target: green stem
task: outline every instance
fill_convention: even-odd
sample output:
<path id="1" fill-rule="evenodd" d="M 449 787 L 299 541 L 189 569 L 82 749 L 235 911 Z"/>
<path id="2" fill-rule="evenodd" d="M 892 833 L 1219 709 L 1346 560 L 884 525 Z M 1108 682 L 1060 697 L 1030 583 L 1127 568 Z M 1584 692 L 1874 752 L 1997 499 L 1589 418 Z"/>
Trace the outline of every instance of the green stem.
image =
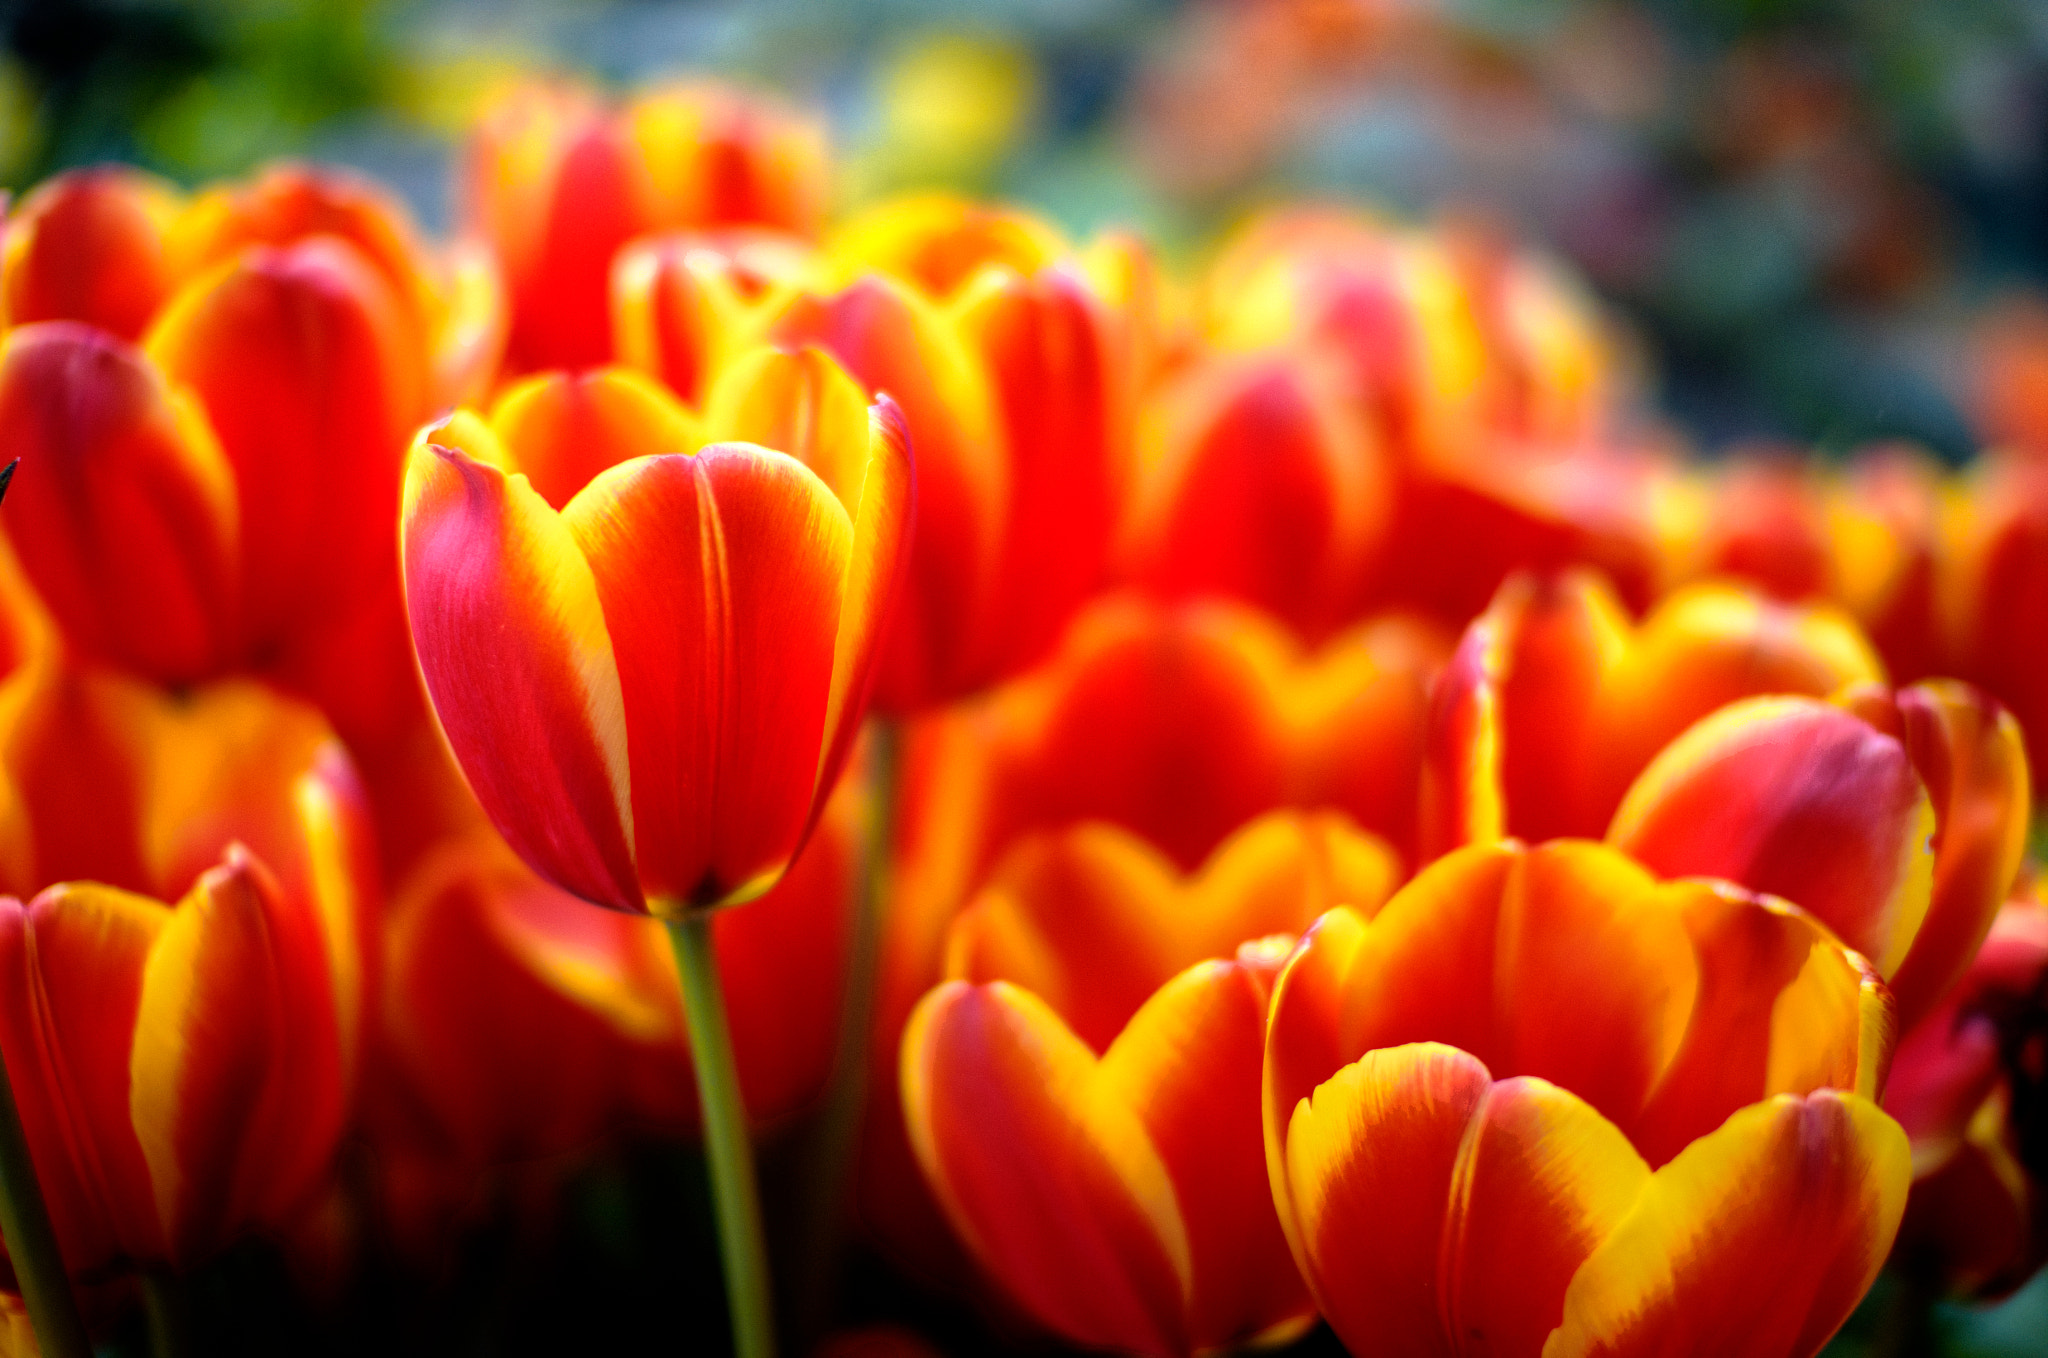
<path id="1" fill-rule="evenodd" d="M 189 1298 L 182 1280 L 167 1270 L 151 1269 L 142 1273 L 142 1289 L 150 1342 L 152 1358 L 185 1358 L 192 1352 Z"/>
<path id="2" fill-rule="evenodd" d="M 715 954 L 711 913 L 695 910 L 667 922 L 678 969 L 684 1013 L 695 1073 L 737 1358 L 773 1358 L 774 1342 L 768 1267 L 748 1129 Z"/>
<path id="3" fill-rule="evenodd" d="M 43 1358 L 92 1358 L 92 1350 L 77 1309 L 24 1132 L 4 1057 L 0 1057 L 0 1226 Z"/>
<path id="4" fill-rule="evenodd" d="M 901 728 L 892 718 L 874 717 L 869 726 L 868 802 L 856 886 L 852 896 L 846 979 L 832 1072 L 806 1158 L 804 1252 L 799 1264 L 800 1316 L 814 1324 L 830 1306 L 837 1255 L 843 1238 L 851 1186 L 851 1171 L 867 1100 L 872 1019 L 875 1003 L 882 913 L 889 870 Z"/>

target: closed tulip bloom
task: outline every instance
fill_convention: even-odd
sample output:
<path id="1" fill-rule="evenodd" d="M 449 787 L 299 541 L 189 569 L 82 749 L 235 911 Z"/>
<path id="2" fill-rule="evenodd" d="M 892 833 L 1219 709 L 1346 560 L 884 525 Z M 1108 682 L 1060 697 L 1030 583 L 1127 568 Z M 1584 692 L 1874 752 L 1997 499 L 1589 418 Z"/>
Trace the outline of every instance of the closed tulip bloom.
<path id="1" fill-rule="evenodd" d="M 1396 862 L 1384 846 L 1335 817 L 1277 813 L 1246 828 L 1189 879 L 1128 833 L 1095 824 L 1018 843 L 983 894 L 949 931 L 950 981 L 925 997 L 905 1032 L 902 1055 L 905 1116 L 924 1171 L 958 1230 L 996 1280 L 1040 1322 L 1074 1342 L 1141 1353 L 1186 1354 L 1295 1333 L 1311 1318 L 1307 1295 L 1289 1258 L 1264 1180 L 1258 1121 L 1260 1055 L 1270 981 L 1295 931 L 1334 900 L 1376 909 L 1392 888 Z"/>
<path id="2" fill-rule="evenodd" d="M 1141 433 L 1137 481 L 1125 529 L 1124 571 L 1149 589 L 1170 597 L 1218 594 L 1245 600 L 1278 615 L 1311 637 L 1325 635 L 1361 609 L 1370 573 L 1378 564 L 1392 512 L 1392 475 L 1369 427 L 1354 419 L 1327 375 L 1301 354 L 1215 360 L 1193 367 L 1152 398 Z"/>
<path id="3" fill-rule="evenodd" d="M 1873 961 L 1894 992 L 1902 1025 L 1915 1023 L 1960 978 L 2004 900 L 2020 864 L 2030 812 L 2029 771 L 2016 722 L 1990 697 L 1956 681 L 1933 681 L 1894 691 L 1875 684 L 1855 686 L 1830 702 L 1801 697 L 1762 697 L 1731 704 L 1699 722 L 1664 750 L 1630 789 L 1610 827 L 1607 838 L 1660 874 L 1720 876 L 1795 901 Z"/>
<path id="4" fill-rule="evenodd" d="M 823 347 L 868 389 L 897 399 L 918 452 L 921 506 L 905 597 L 877 681 L 877 708 L 898 714 L 959 697 L 1035 663 L 1051 649 L 1068 619 L 1101 583 L 1126 450 L 1135 339 L 1091 280 L 1085 261 L 1046 227 L 1028 218 L 946 199 L 914 199 L 881 207 L 826 244 L 828 278 L 846 280 L 838 290 L 803 289 L 769 324 L 775 342 Z"/>
<path id="5" fill-rule="evenodd" d="M 124 166 L 101 166 L 59 174 L 30 192 L 9 215 L 0 270 L 6 321 L 11 326 L 54 320 L 77 320 L 131 341 L 139 339 L 180 279 L 165 238 L 181 204 L 172 186 Z"/>
<path id="6" fill-rule="evenodd" d="M 1874 1103 L 1890 1051 L 1889 1001 L 1867 964 L 1796 908 L 1710 880 L 1663 883 L 1606 846 L 1565 841 L 1527 850 L 1514 843 L 1464 848 L 1422 872 L 1375 915 L 1339 908 L 1304 937 L 1276 984 L 1267 1035 L 1264 1112 L 1268 1174 L 1288 1240 L 1327 1322 L 1355 1352 L 1543 1355 L 1665 1353 L 1677 1349 L 1787 1356 L 1817 1353 L 1861 1297 L 1882 1264 L 1904 1208 L 1911 1159 L 1904 1134 Z"/>
<path id="7" fill-rule="evenodd" d="M 377 904 L 365 809 L 348 761 L 315 712 L 253 685 L 224 683 L 175 701 L 130 680 L 35 665 L 9 679 L 0 761 L 5 771 L 0 870 L 10 897 L 0 909 L 0 1038 L 66 1263 L 87 1274 L 119 1262 L 192 1264 L 250 1230 L 284 1227 L 318 1189 L 348 1117 L 377 956 L 367 923 Z"/>
<path id="8" fill-rule="evenodd" d="M 487 111 L 472 134 L 463 165 L 463 206 L 470 229 L 490 243 L 504 273 L 513 312 L 507 358 L 514 371 L 600 363 L 610 359 L 609 280 L 617 252 L 636 236 L 685 228 L 763 226 L 808 236 L 818 230 L 827 192 L 824 136 L 814 124 L 757 95 L 713 85 L 679 86 L 648 92 L 622 106 L 609 106 L 589 91 L 560 85 L 527 85 L 514 90 Z"/>
<path id="9" fill-rule="evenodd" d="M 737 430 L 779 438 L 789 452 L 736 441 L 633 457 L 599 472 L 557 511 L 524 472 L 502 468 L 512 451 L 484 421 L 466 413 L 423 433 L 410 458 L 401 527 L 405 591 L 422 675 L 449 744 L 490 819 L 535 872 L 573 895 L 615 908 L 668 914 L 751 899 L 774 884 L 802 845 L 842 765 L 860 716 L 905 549 L 913 499 L 909 444 L 892 404 L 879 401 L 870 412 L 844 377 L 815 357 L 766 353 L 746 383 L 788 398 L 764 405 L 735 396 Z"/>
<path id="10" fill-rule="evenodd" d="M 780 294 L 810 276 L 817 267 L 813 249 L 802 238 L 765 229 L 730 229 L 722 231 L 677 232 L 636 239 L 618 252 L 611 274 L 612 339 L 616 361 L 656 377 L 688 405 L 701 405 L 716 374 L 755 338 L 763 315 L 777 306 Z"/>
<path id="11" fill-rule="evenodd" d="M 1509 834 L 1532 838 L 1602 835 L 1626 790 L 1655 755 L 1696 721 L 1738 698 L 1779 692 L 1824 697 L 1851 683 L 1883 679 L 1883 666 L 1851 619 L 1830 607 L 1781 605 L 1738 585 L 1708 584 L 1677 591 L 1633 625 L 1610 586 L 1592 571 L 1513 576 L 1467 629 L 1436 693 L 1423 795 L 1423 843 L 1428 854 Z"/>
<path id="12" fill-rule="evenodd" d="M 1946 1294 L 1972 1298 L 1998 1297 L 2022 1285 L 2048 1257 L 2048 1128 L 2042 1121 L 2041 1091 L 2048 1077 L 2048 911 L 2031 888 L 2007 903 L 1962 980 L 1939 1006 L 1902 1035 L 1884 1103 L 1913 1139 L 1914 1181 L 1894 1260 Z"/>

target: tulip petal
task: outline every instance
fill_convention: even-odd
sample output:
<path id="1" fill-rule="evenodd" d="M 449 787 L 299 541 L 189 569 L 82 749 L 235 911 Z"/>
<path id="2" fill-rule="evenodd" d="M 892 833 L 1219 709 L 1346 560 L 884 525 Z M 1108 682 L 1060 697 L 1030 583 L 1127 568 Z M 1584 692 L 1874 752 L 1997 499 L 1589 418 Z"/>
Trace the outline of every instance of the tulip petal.
<path id="1" fill-rule="evenodd" d="M 143 971 L 132 1056 L 130 1109 L 152 1180 L 172 1262 L 185 1265 L 228 1243 L 232 1232 L 253 1223 L 276 1224 L 316 1186 L 339 1138 L 352 1101 L 342 1079 L 343 1053 L 324 938 L 312 905 L 288 900 L 267 870 L 243 852 L 231 850 L 222 866 L 206 874 L 169 918 Z"/>
<path id="2" fill-rule="evenodd" d="M 1567 1285 L 1584 1261 L 1629 1212 L 1650 1179 L 1650 1169 L 1620 1130 L 1574 1094 L 1541 1079 L 1522 1077 L 1494 1083 L 1467 1127 L 1450 1187 L 1441 1286 L 1446 1330 L 1467 1353 L 1534 1354 L 1561 1318 Z"/>
<path id="3" fill-rule="evenodd" d="M 1699 722 L 1665 749 L 1635 783 L 1615 816 L 1607 838 L 1661 875 L 1719 877 L 1790 900 L 1815 915 L 1889 976 L 1902 962 L 1929 907 L 1933 873 L 1934 810 L 1901 742 L 1830 704 L 1806 698 L 1774 697 L 1735 702 Z"/>
<path id="4" fill-rule="evenodd" d="M 1951 680 L 1935 680 L 1901 689 L 1896 698 L 1906 748 L 1933 801 L 1938 825 L 1934 842 L 1934 877 L 1930 908 L 1904 961 L 1889 976 L 1903 1030 L 1909 1028 L 1958 982 L 1978 950 L 2009 893 L 2024 852 L 2031 807 L 2030 773 L 2019 725 L 2008 710 L 1979 689 Z"/>
<path id="5" fill-rule="evenodd" d="M 230 470 L 202 415 L 168 389 L 159 373 L 132 347 L 84 326 L 57 322 L 13 329 L 0 352 L 0 425 L 10 456 L 23 460 L 7 509 L 9 535 L 25 572 L 69 639 L 84 652 L 161 680 L 189 681 L 206 677 L 237 659 L 237 502 Z"/>
<path id="6" fill-rule="evenodd" d="M 508 841 L 535 870 L 577 896 L 626 910 L 643 907 L 632 849 L 635 823 L 621 682 L 593 574 L 564 523 L 524 481 L 428 444 L 415 450 L 408 472 L 402 530 L 405 590 L 420 668 L 444 732 L 477 798 Z"/>
<path id="7" fill-rule="evenodd" d="M 570 503 L 560 520 L 589 566 L 617 663 L 632 772 L 635 860 L 649 893 L 697 908 L 750 898 L 773 883 L 800 846 L 814 811 L 842 601 L 854 540 L 853 523 L 825 484 L 793 458 L 750 445 L 722 443 L 694 455 L 640 459 L 604 472 Z"/>
<path id="8" fill-rule="evenodd" d="M 922 1000 L 903 1037 L 901 1078 L 905 1116 L 918 1157 L 953 1221 L 993 1273 L 1034 1315 L 1064 1335 L 1092 1345 L 1166 1356 L 1188 1351 L 1183 1316 L 1190 1283 L 1189 1245 L 1168 1173 L 1145 1130 L 1100 1072 L 1092 1053 L 1034 996 L 1001 983 L 980 988 L 953 981 Z"/>
<path id="9" fill-rule="evenodd" d="M 1699 992 L 1685 1036 L 1642 1114 L 1624 1125 L 1650 1164 L 1660 1166 L 1743 1107 L 1778 1093 L 1802 1094 L 1824 1087 L 1850 1089 L 1875 1098 L 1891 1046 L 1891 1001 L 1866 960 L 1846 950 L 1813 918 L 1772 898 L 1751 896 L 1725 883 L 1692 882 L 1672 886 L 1699 958 Z"/>
<path id="10" fill-rule="evenodd" d="M 1250 944 L 1231 960 L 1201 962 L 1171 979 L 1146 1001 L 1103 1055 L 1099 1076 L 1141 1119 L 1176 1188 L 1193 1264 L 1189 1341 L 1198 1349 L 1223 1348 L 1261 1336 L 1290 1321 L 1306 1321 L 1313 1308 L 1281 1231 L 1265 1175 L 1260 1114 L 1260 1086 L 1266 1002 L 1286 944 Z"/>
<path id="11" fill-rule="evenodd" d="M 868 277 L 829 299 L 801 297 L 774 327 L 776 344 L 822 347 L 873 395 L 888 395 L 900 409 L 905 443 L 916 448 L 918 509 L 905 594 L 876 681 L 878 706 L 895 712 L 957 694 L 982 678 L 972 672 L 986 621 L 977 608 L 992 583 L 1007 503 L 1008 474 L 986 376 L 941 314 L 906 287 L 880 277 Z"/>
<path id="12" fill-rule="evenodd" d="M 1350 1344 L 1402 1355 L 1454 1355 L 1459 1349 L 1443 1334 L 1441 1261 L 1449 1195 L 1469 1123 L 1485 1102 L 1492 1082 L 1484 1065 L 1466 1053 L 1435 1042 L 1375 1049 L 1339 1071 L 1287 1113 L 1281 1172 L 1288 1186 L 1297 1259 L 1331 1327 Z"/>
<path id="13" fill-rule="evenodd" d="M 388 281 L 348 244 L 333 237 L 318 237 L 280 251 L 259 247 L 181 293 L 156 324 L 144 348 L 173 383 L 188 387 L 205 409 L 236 480 L 241 504 L 242 590 L 253 643 L 274 646 L 308 624 L 382 587 L 392 568 L 392 507 L 398 500 L 406 441 L 425 412 L 427 362 L 421 338 Z"/>
<path id="14" fill-rule="evenodd" d="M 1563 1321 L 1544 1346 L 1544 1358 L 1673 1353 L 1767 1353 L 1802 1358 L 1817 1352 L 1848 1315 L 1877 1274 L 1899 1225 L 1910 1177 L 1908 1141 L 1895 1123 L 1860 1095 L 1824 1090 L 1805 1097 L 1786 1095 L 1741 1110 L 1655 1173 L 1631 1212 L 1585 1262 L 1567 1289 Z"/>
<path id="15" fill-rule="evenodd" d="M 0 902 L 0 1015 L 7 1067 L 37 1171 L 66 1260 L 73 1269 L 92 1269 L 118 1256 L 161 1258 L 164 1246 L 149 1169 L 130 1118 L 128 1073 L 146 958 L 172 914 L 157 901 L 93 883 L 54 886 L 25 907 L 14 901 Z"/>
<path id="16" fill-rule="evenodd" d="M 602 368 L 580 373 L 555 372 L 531 377 L 507 389 L 494 406 L 490 420 L 510 459 L 507 470 L 526 473 L 535 491 L 558 511 L 601 472 L 636 457 L 694 452 L 702 442 L 701 433 L 688 411 L 658 383 L 628 368 Z"/>

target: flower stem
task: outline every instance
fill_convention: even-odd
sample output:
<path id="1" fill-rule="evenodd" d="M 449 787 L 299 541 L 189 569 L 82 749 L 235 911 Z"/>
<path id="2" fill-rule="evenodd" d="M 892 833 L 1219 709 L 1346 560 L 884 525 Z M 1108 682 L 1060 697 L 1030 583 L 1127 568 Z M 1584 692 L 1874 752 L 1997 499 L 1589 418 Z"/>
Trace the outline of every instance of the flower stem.
<path id="1" fill-rule="evenodd" d="M 708 911 L 693 911 L 667 922 L 678 970 L 684 1014 L 695 1071 L 736 1355 L 740 1358 L 773 1358 L 774 1340 L 768 1266 L 749 1135 L 713 943 L 712 917 Z"/>
<path id="2" fill-rule="evenodd" d="M 4 1057 L 0 1057 L 0 1228 L 27 1307 L 38 1345 L 45 1358 L 92 1358 L 92 1351 L 70 1286 L 28 1145 Z"/>

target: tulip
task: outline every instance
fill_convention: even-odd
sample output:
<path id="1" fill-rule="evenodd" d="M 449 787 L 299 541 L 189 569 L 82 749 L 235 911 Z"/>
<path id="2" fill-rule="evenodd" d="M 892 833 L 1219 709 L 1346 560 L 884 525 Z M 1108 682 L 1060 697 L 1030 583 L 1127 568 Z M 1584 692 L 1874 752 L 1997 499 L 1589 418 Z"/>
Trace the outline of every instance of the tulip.
<path id="1" fill-rule="evenodd" d="M 1889 997 L 1866 963 L 1795 907 L 1709 880 L 1663 883 L 1610 847 L 1566 840 L 1527 850 L 1514 842 L 1464 848 L 1424 870 L 1374 915 L 1340 907 L 1306 933 L 1275 985 L 1267 1033 L 1263 1107 L 1268 1175 L 1287 1238 L 1327 1322 L 1354 1352 L 1567 1354 L 1690 1351 L 1807 1356 L 1823 1346 L 1875 1277 L 1903 1213 L 1911 1162 L 1904 1132 L 1874 1104 L 1890 1049 Z"/>
<path id="2" fill-rule="evenodd" d="M 903 1036 L 901 1081 L 905 1116 L 920 1163 L 954 1225 L 984 1265 L 1038 1321 L 1076 1343 L 1151 1354 L 1186 1354 L 1298 1333 L 1310 1320 L 1309 1302 L 1287 1252 L 1263 1177 L 1258 1108 L 1264 1014 L 1273 976 L 1296 931 L 1336 900 L 1375 910 L 1393 888 L 1397 863 L 1387 847 L 1330 814 L 1275 813 L 1234 835 L 1192 879 L 1130 834 L 1097 823 L 1018 842 L 983 893 L 949 930 L 949 981 L 922 1000 Z"/>
<path id="3" fill-rule="evenodd" d="M 1125 529 L 1125 573 L 1166 598 L 1218 594 L 1257 604 L 1312 636 L 1323 636 L 1358 613 L 1389 528 L 1392 475 L 1368 427 L 1355 420 L 1318 366 L 1289 354 L 1243 359 L 1220 359 L 1194 365 L 1151 401 L 1139 448 L 1140 474 Z"/>
<path id="4" fill-rule="evenodd" d="M 1894 691 L 1875 684 L 1856 685 L 1829 703 L 1802 697 L 1765 697 L 1736 702 L 1703 719 L 1661 752 L 1631 788 L 1609 827 L 1608 839 L 1660 874 L 1720 876 L 1795 901 L 1873 961 L 1893 992 L 1902 1026 L 1916 1023 L 1964 973 L 2013 883 L 2023 853 L 2030 812 L 2029 770 L 2017 725 L 1998 703 L 1968 685 L 1939 679 Z"/>
<path id="5" fill-rule="evenodd" d="M 949 200 L 910 199 L 851 223 L 825 247 L 827 277 L 846 279 L 838 292 L 805 287 L 775 309 L 767 334 L 780 345 L 815 345 L 827 351 L 873 394 L 887 393 L 900 403 L 919 458 L 920 512 L 904 599 L 877 678 L 877 709 L 901 714 L 958 697 L 1025 668 L 1051 650 L 1068 619 L 1101 582 L 1125 453 L 1135 346 L 1132 328 L 1089 279 L 1086 263 L 1035 220 Z"/>
<path id="6" fill-rule="evenodd" d="M 1944 1293 L 1971 1298 L 1997 1297 L 2016 1289 L 2048 1259 L 2048 1196 L 2039 1093 L 2048 1070 L 2041 1037 L 2048 1020 L 2048 908 L 2030 891 L 2007 903 L 1962 980 L 1940 1006 L 1902 1036 L 1884 1102 L 1912 1138 L 1914 1181 L 1894 1259 Z"/>
<path id="7" fill-rule="evenodd" d="M 0 425 L 23 460 L 22 490 L 7 518 L 23 570 L 67 636 L 88 655 L 172 684 L 260 669 L 319 702 L 352 741 L 384 736 L 420 710 L 398 607 L 392 515 L 406 439 L 427 408 L 429 378 L 424 339 L 403 298 L 368 256 L 337 236 L 317 234 L 288 246 L 251 245 L 174 295 L 139 348 L 74 321 L 38 322 L 11 330 L 0 353 Z M 326 645 L 346 633 L 345 649 Z"/>
<path id="8" fill-rule="evenodd" d="M 251 1229 L 282 1227 L 319 1187 L 347 1119 L 375 960 L 366 925 L 375 902 L 365 806 L 346 757 L 315 712 L 248 683 L 222 683 L 174 700 L 132 680 L 40 662 L 7 679 L 0 733 L 0 846 L 0 1043 L 64 1258 L 71 1271 L 92 1274 L 122 1262 L 191 1265 Z"/>
<path id="9" fill-rule="evenodd" d="M 321 236 L 344 242 L 385 279 L 433 358 L 437 402 L 474 397 L 494 373 L 504 339 L 504 302 L 495 272 L 482 252 L 465 243 L 440 256 L 421 241 L 404 209 L 378 187 L 341 169 L 286 164 L 271 166 L 246 183 L 215 185 L 186 201 L 157 180 L 119 166 L 100 166 L 58 175 L 34 191 L 9 223 L 7 251 L 1 267 L 10 325 L 56 320 L 84 322 L 124 340 L 140 341 L 177 293 L 258 246 L 281 249 Z"/>
<path id="10" fill-rule="evenodd" d="M 1510 834 L 1536 838 L 1601 835 L 1627 789 L 1655 755 L 1696 721 L 1737 698 L 1781 692 L 1825 697 L 1852 682 L 1882 680 L 1882 665 L 1852 621 L 1829 607 L 1780 605 L 1734 585 L 1707 584 L 1676 591 L 1633 627 L 1611 587 L 1588 571 L 1510 578 L 1485 613 L 1467 628 L 1436 695 L 1423 795 L 1423 843 L 1427 853 Z"/>
<path id="11" fill-rule="evenodd" d="M 674 963 L 661 926 L 644 917 L 595 910 L 535 877 L 489 830 L 439 846 L 398 891 L 387 927 L 388 981 L 378 1022 L 385 1074 L 370 1113 L 381 1155 L 408 1168 L 384 1179 L 404 1235 L 417 1245 L 435 1233 L 422 1213 L 448 1214 L 469 1199 L 477 1176 L 491 1166 L 578 1152 L 630 1120 L 685 1131 L 697 1124 Z M 748 1114 L 757 1126 L 773 1125 L 815 1102 L 830 1073 L 840 1008 L 861 801 L 857 782 L 840 785 L 812 843 L 785 879 L 747 910 L 719 914 L 714 931 L 722 980 L 733 1007 L 736 1056 Z"/>
<path id="12" fill-rule="evenodd" d="M 572 894 L 613 908 L 669 915 L 751 899 L 775 883 L 800 848 L 841 768 L 858 721 L 905 543 L 912 497 L 908 441 L 892 404 L 880 401 L 864 416 L 847 380 L 818 356 L 765 354 L 731 402 L 740 423 L 768 414 L 748 398 L 761 390 L 789 396 L 784 431 L 805 460 L 750 443 L 668 444 L 634 419 L 674 418 L 665 428 L 684 438 L 687 416 L 654 417 L 664 399 L 651 385 L 613 373 L 505 398 L 497 430 L 467 412 L 422 433 L 410 459 L 401 529 L 406 591 L 422 675 L 449 743 L 492 822 L 537 874 Z M 555 509 L 535 484 L 559 491 L 577 425 L 554 422 L 536 433 L 527 417 L 535 403 L 573 401 L 620 435 L 650 435 Z"/>
<path id="13" fill-rule="evenodd" d="M 1951 557 L 1943 604 L 1953 673 L 1983 687 L 2012 709 L 2027 737 L 2030 758 L 2039 766 L 2048 756 L 2048 661 L 2039 630 L 2016 621 L 2039 617 L 2048 605 L 2048 464 L 2037 459 L 1984 461 L 1961 485 L 1956 515 L 1946 526 L 1945 538 Z"/>
<path id="14" fill-rule="evenodd" d="M 1935 622 L 1940 478 L 1931 459 L 1903 448 L 1881 448 L 1862 453 L 1838 472 L 1779 456 L 1742 456 L 1731 459 L 1716 475 L 1688 485 L 1690 526 L 1675 532 L 1667 572 L 1678 579 L 1737 575 L 1787 603 L 1830 601 L 1858 620 L 1896 678 L 1917 679 L 1938 672 L 1942 642 Z"/>
<path id="15" fill-rule="evenodd" d="M 687 404 L 701 405 L 716 374 L 745 348 L 767 312 L 779 304 L 779 291 L 798 285 L 815 266 L 811 249 L 798 238 L 766 230 L 731 230 L 670 233 L 631 241 L 616 256 L 611 275 L 611 330 L 617 361 L 656 377 Z"/>
<path id="16" fill-rule="evenodd" d="M 404 585 L 420 670 L 448 743 L 484 810 L 515 852 L 542 878 L 588 902 L 667 918 L 693 1052 L 737 1352 L 766 1358 L 773 1345 L 766 1259 L 741 1095 L 708 912 L 755 898 L 776 885 L 810 835 L 855 736 L 907 551 L 915 497 L 909 442 L 897 409 L 884 397 L 865 413 L 850 381 L 819 354 L 768 352 L 735 378 L 734 432 L 759 434 L 792 452 L 735 441 L 630 458 L 600 472 L 557 511 L 522 472 L 495 464 L 518 455 L 472 413 L 423 431 L 408 468 L 401 528 Z"/>
<path id="17" fill-rule="evenodd" d="M 0 276 L 9 326 L 53 320 L 80 320 L 127 340 L 139 339 L 178 281 L 164 239 L 179 206 L 175 189 L 154 178 L 122 166 L 100 166 L 56 176 L 31 192 L 9 216 Z"/>
<path id="18" fill-rule="evenodd" d="M 462 205 L 470 229 L 491 244 L 505 276 L 513 314 L 506 358 L 514 371 L 592 365 L 612 357 L 607 285 L 617 252 L 636 236 L 686 228 L 759 226 L 803 236 L 816 234 L 827 188 L 824 139 L 818 127 L 759 96 L 713 85 L 671 87 L 648 92 L 622 107 L 609 107 L 586 91 L 555 84 L 515 88 L 486 112 L 473 133 L 463 164 Z"/>
<path id="19" fill-rule="evenodd" d="M 873 1041 L 876 1081 L 861 1169 L 861 1210 L 871 1228 L 930 1272 L 947 1267 L 950 1238 L 922 1192 L 891 1089 L 900 1037 L 912 1006 L 944 975 L 946 930 L 1006 850 L 1022 835 L 1095 819 L 1119 825 L 1189 872 L 1248 820 L 1279 807 L 1333 808 L 1406 854 L 1412 839 L 1423 715 L 1442 646 L 1428 631 L 1396 618 L 1375 620 L 1307 653 L 1281 626 L 1249 609 L 1212 602 L 1173 607 L 1117 595 L 1086 608 L 1046 666 L 971 703 L 920 718 L 906 728 Z"/>

